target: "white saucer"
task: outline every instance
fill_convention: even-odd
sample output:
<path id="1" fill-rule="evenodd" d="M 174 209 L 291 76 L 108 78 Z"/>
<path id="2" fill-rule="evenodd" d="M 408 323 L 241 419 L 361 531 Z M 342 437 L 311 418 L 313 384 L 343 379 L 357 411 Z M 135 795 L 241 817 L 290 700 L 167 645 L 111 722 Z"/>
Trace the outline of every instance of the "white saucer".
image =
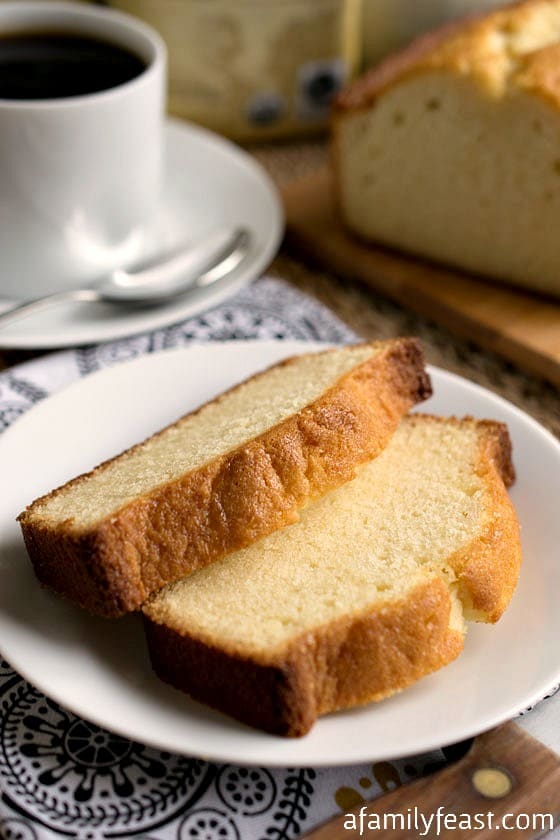
<path id="1" fill-rule="evenodd" d="M 0 348 L 52 348 L 107 341 L 158 328 L 183 319 L 215 305 L 257 277 L 268 265 L 277 251 L 283 231 L 283 211 L 274 185 L 259 164 L 239 147 L 204 129 L 171 118 L 166 125 L 166 172 L 162 199 L 152 218 L 141 233 L 139 260 L 146 259 L 199 235 L 220 223 L 244 226 L 250 229 L 254 238 L 250 253 L 236 270 L 210 288 L 197 290 L 187 297 L 151 310 L 125 312 L 103 304 L 71 304 L 58 306 L 16 322 L 0 331 Z M 0 300 L 0 309 L 5 308 L 6 302 Z"/>
<path id="2" fill-rule="evenodd" d="M 35 407 L 0 437 L 0 473 L 8 491 L 0 495 L 0 649 L 10 664 L 39 689 L 75 713 L 121 735 L 167 751 L 205 757 L 215 761 L 286 767 L 334 765 L 386 760 L 461 741 L 506 720 L 544 695 L 560 678 L 559 544 L 560 444 L 536 422 L 509 403 L 459 377 L 437 369 L 430 370 L 436 395 L 421 409 L 430 412 L 492 418 L 507 422 L 512 436 L 518 479 L 511 493 L 522 525 L 524 563 L 518 589 L 506 614 L 496 626 L 470 625 L 464 652 L 454 663 L 384 702 L 326 716 L 303 739 L 284 739 L 253 730 L 192 700 L 160 682 L 151 672 L 140 620 L 135 616 L 115 621 L 96 619 L 40 588 L 34 576 L 14 517 L 35 497 L 118 452 L 264 366 L 292 354 L 315 349 L 317 345 L 294 342 L 239 342 L 198 345 L 143 357 L 93 374 Z"/>

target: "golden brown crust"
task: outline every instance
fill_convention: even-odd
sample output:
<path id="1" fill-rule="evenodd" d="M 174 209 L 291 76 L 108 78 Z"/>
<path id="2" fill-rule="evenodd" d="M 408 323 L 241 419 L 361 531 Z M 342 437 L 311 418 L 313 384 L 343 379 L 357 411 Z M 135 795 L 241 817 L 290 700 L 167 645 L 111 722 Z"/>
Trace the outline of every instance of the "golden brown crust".
<path id="1" fill-rule="evenodd" d="M 26 545 L 40 582 L 97 614 L 113 617 L 138 608 L 153 591 L 297 519 L 298 511 L 310 501 L 352 478 L 357 467 L 381 453 L 405 413 L 416 403 L 430 396 L 431 390 L 418 340 L 401 339 L 386 343 L 378 354 L 340 378 L 321 398 L 257 438 L 129 504 L 85 533 L 77 532 L 72 524 L 51 528 L 30 507 L 19 517 Z"/>
<path id="2" fill-rule="evenodd" d="M 146 617 L 145 626 L 152 664 L 159 677 L 194 697 L 250 725 L 278 735 L 300 737 L 310 730 L 318 715 L 384 698 L 402 689 L 453 660 L 463 649 L 463 635 L 449 627 L 451 600 L 448 588 L 442 580 L 434 578 L 415 587 L 408 598 L 345 618 L 301 636 L 266 659 L 223 650 L 192 636 L 183 635 Z"/>
<path id="3" fill-rule="evenodd" d="M 388 88 L 405 77 L 439 46 L 463 27 L 465 21 L 453 21 L 415 39 L 402 49 L 386 58 L 346 86 L 342 90 L 337 96 L 333 104 L 333 111 L 335 116 L 344 112 L 360 110 L 368 107 Z"/>
<path id="4" fill-rule="evenodd" d="M 476 422 L 477 427 L 485 433 L 481 438 L 481 461 L 487 460 L 494 465 L 506 488 L 510 487 L 514 484 L 516 476 L 512 456 L 512 442 L 506 424 L 495 421 L 481 420 Z"/>
<path id="5" fill-rule="evenodd" d="M 526 90 L 547 100 L 556 106 L 560 106 L 560 32 L 556 44 L 545 39 L 542 47 L 523 51 L 516 44 L 515 39 L 531 22 L 531 17 L 550 7 L 560 10 L 560 0 L 522 0 L 500 9 L 451 22 L 417 39 L 397 53 L 389 57 L 344 89 L 337 98 L 334 108 L 335 122 L 346 113 L 369 108 L 385 91 L 409 78 L 425 72 L 441 71 L 475 79 L 491 94 L 498 94 L 508 89 Z"/>
<path id="6" fill-rule="evenodd" d="M 450 558 L 449 565 L 457 576 L 460 588 L 458 593 L 463 603 L 467 616 L 479 617 L 488 622 L 497 622 L 509 604 L 517 583 L 521 564 L 521 545 L 519 524 L 515 510 L 506 489 L 514 482 L 515 474 L 511 458 L 512 450 L 510 438 L 505 424 L 488 421 L 477 422 L 480 433 L 480 447 L 477 471 L 484 479 L 486 486 L 486 529 L 474 543 Z"/>
<path id="7" fill-rule="evenodd" d="M 512 445 L 507 426 L 499 422 L 466 417 L 460 420 L 421 414 L 413 415 L 411 419 L 429 417 L 431 422 L 464 424 L 470 422 L 476 427 L 479 441 L 478 457 L 474 470 L 483 479 L 485 486 L 483 520 L 486 524 L 478 537 L 447 560 L 447 564 L 454 572 L 458 585 L 458 594 L 467 617 L 488 622 L 496 622 L 506 609 L 516 587 L 521 564 L 521 545 L 519 524 L 515 510 L 506 489 L 514 483 L 515 473 L 512 458 Z"/>
<path id="8" fill-rule="evenodd" d="M 554 44 L 533 54 L 520 65 L 516 78 L 519 88 L 539 96 L 556 108 L 560 107 L 560 45 Z"/>

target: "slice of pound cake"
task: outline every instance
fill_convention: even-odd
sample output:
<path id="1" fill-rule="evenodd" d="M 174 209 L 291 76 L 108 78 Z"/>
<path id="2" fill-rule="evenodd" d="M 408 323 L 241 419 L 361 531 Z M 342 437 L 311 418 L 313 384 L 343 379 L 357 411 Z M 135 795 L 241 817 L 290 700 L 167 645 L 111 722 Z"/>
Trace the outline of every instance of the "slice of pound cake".
<path id="1" fill-rule="evenodd" d="M 560 215 L 560 72 L 560 0 L 527 0 L 475 19 L 453 23 L 422 38 L 354 82 L 339 97 L 334 116 L 334 160 L 339 203 L 346 225 L 361 237 L 533 289 L 560 296 L 560 252 L 557 246 L 557 226 Z"/>
<path id="2" fill-rule="evenodd" d="M 95 613 L 112 617 L 138 608 L 150 594 L 165 585 L 297 519 L 299 510 L 319 496 L 353 478 L 357 467 L 380 454 L 408 409 L 432 393 L 419 344 L 414 338 L 339 348 L 293 358 L 257 375 L 121 455 L 32 503 L 19 517 L 27 549 L 40 582 Z"/>
<path id="3" fill-rule="evenodd" d="M 416 414 L 405 419 L 380 457 L 363 467 L 353 481 L 328 494 L 303 511 L 299 521 L 161 591 L 145 605 L 146 630 L 153 668 L 162 679 L 196 698 L 251 725 L 276 734 L 298 736 L 305 734 L 319 715 L 387 697 L 453 660 L 462 651 L 466 620 L 495 622 L 506 608 L 514 590 L 520 566 L 519 523 L 505 487 L 513 481 L 510 440 L 505 426 L 489 421 L 441 419 Z"/>

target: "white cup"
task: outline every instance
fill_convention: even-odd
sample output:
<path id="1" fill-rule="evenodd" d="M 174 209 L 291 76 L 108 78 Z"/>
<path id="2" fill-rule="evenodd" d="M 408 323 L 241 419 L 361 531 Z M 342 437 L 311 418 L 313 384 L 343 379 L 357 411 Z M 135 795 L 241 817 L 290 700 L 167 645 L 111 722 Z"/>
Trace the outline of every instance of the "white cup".
<path id="1" fill-rule="evenodd" d="M 54 32 L 93 37 L 128 49 L 142 59 L 146 68 L 132 80 L 101 92 L 65 98 L 34 100 L 0 99 L 0 299 L 19 299 L 81 285 L 114 267 L 132 261 L 140 245 L 141 227 L 157 200 L 162 172 L 166 61 L 166 50 L 162 39 L 148 25 L 120 12 L 64 2 L 18 2 L 0 3 L 0 34 Z"/>

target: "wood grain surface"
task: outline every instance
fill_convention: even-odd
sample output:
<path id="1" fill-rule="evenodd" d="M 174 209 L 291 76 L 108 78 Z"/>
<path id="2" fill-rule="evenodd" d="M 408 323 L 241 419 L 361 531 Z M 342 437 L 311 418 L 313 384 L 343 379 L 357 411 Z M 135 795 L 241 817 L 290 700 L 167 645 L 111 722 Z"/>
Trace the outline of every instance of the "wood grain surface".
<path id="1" fill-rule="evenodd" d="M 366 815 L 360 823 L 360 806 L 338 816 L 306 835 L 300 840 L 335 840 L 363 836 L 380 840 L 410 840 L 421 835 L 414 825 L 415 818 L 424 837 L 429 838 L 439 837 L 443 840 L 459 840 L 476 837 L 481 840 L 503 835 L 513 840 L 537 838 L 548 832 L 549 828 L 537 815 L 551 815 L 556 826 L 560 813 L 560 757 L 513 724 L 507 723 L 475 739 L 473 746 L 464 758 L 436 773 L 394 790 L 366 804 Z M 392 817 L 387 817 L 387 829 L 376 830 L 378 818 L 382 827 L 384 815 L 403 815 L 404 827 Z M 423 814 L 428 821 L 432 813 L 434 817 L 427 833 L 418 814 Z M 356 829 L 350 831 L 349 814 L 355 814 Z M 498 784 L 488 784 L 488 777 L 498 779 Z M 408 813 L 413 827 L 409 830 L 407 817 Z M 374 821 L 370 830 L 367 825 L 368 818 Z M 446 826 L 442 817 L 449 814 Z M 481 822 L 485 823 L 484 827 L 475 827 Z M 507 781 L 501 788 L 500 779 Z M 478 824 L 474 815 L 480 815 Z M 360 836 L 360 824 L 364 830 Z"/>
<path id="2" fill-rule="evenodd" d="M 560 386 L 560 302 L 481 280 L 462 273 L 376 246 L 364 244 L 345 231 L 338 219 L 333 200 L 329 172 L 324 169 L 292 182 L 283 188 L 283 197 L 287 219 L 288 243 L 321 266 L 349 280 L 360 280 L 400 304 L 443 325 L 459 337 L 469 339 L 517 364 L 528 372 L 537 374 Z"/>

